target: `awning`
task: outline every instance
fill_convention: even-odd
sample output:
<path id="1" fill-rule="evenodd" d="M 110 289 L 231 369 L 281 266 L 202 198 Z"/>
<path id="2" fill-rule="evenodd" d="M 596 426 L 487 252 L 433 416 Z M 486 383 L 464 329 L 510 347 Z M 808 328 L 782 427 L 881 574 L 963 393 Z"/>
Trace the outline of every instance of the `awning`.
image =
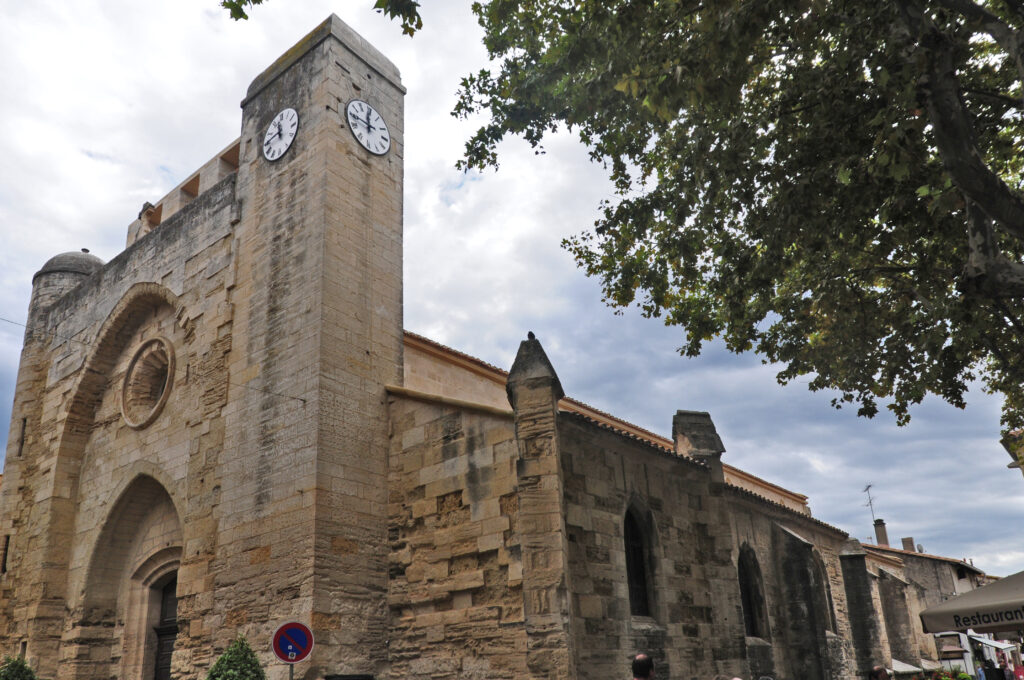
<path id="1" fill-rule="evenodd" d="M 1009 643 L 993 640 L 979 636 L 973 635 L 969 635 L 970 639 L 982 644 L 995 648 L 1001 651 L 1013 650 L 1017 645 Z"/>
<path id="2" fill-rule="evenodd" d="M 892 659 L 892 669 L 895 674 L 899 675 L 906 674 L 919 673 L 923 672 L 923 669 L 913 665 L 900 661 L 896 659 Z"/>
<path id="3" fill-rule="evenodd" d="M 1024 572 L 1020 572 L 953 598 L 923 611 L 920 616 L 925 632 L 964 631 L 971 629 L 977 632 L 991 632 L 1024 629 Z"/>

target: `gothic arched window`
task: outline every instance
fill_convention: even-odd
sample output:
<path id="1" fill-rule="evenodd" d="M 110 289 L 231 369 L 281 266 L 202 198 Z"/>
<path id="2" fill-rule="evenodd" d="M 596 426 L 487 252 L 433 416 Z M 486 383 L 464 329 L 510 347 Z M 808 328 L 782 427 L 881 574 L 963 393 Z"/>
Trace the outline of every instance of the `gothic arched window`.
<path id="1" fill-rule="evenodd" d="M 767 619 L 762 575 L 755 553 L 748 545 L 744 544 L 740 551 L 737 567 L 746 636 L 767 639 L 771 638 Z"/>
<path id="2" fill-rule="evenodd" d="M 648 584 L 648 575 L 646 539 L 638 517 L 631 508 L 626 514 L 624 520 L 624 537 L 626 561 L 626 567 L 631 616 L 650 616 L 651 611 Z"/>
<path id="3" fill-rule="evenodd" d="M 837 624 L 834 611 L 834 606 L 828 574 L 823 560 L 817 551 L 812 551 L 811 565 L 812 586 L 815 590 L 815 605 L 822 613 L 824 619 L 823 623 L 826 628 L 834 633 L 837 632 Z"/>

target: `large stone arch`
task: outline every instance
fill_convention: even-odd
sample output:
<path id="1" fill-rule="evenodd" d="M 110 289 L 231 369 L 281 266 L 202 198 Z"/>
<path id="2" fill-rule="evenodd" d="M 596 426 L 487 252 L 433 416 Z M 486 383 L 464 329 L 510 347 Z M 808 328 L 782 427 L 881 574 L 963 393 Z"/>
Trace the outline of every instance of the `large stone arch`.
<path id="1" fill-rule="evenodd" d="M 46 561 L 56 568 L 72 568 L 72 560 L 83 565 L 103 551 L 96 547 L 91 553 L 83 549 L 95 540 L 101 541 L 112 514 L 103 522 L 82 514 L 82 475 L 99 406 L 113 386 L 111 381 L 119 361 L 123 360 L 134 333 L 149 320 L 160 314 L 173 329 L 178 343 L 190 343 L 194 337 L 195 327 L 178 296 L 162 285 L 151 283 L 137 283 L 129 288 L 96 331 L 95 339 L 69 392 L 63 417 L 55 424 L 59 434 L 52 477 Z M 110 598 L 85 598 L 89 588 L 78 590 L 83 580 L 71 578 L 66 583 L 76 587 L 62 592 L 55 588 L 54 595 L 63 594 L 67 609 L 73 615 L 64 624 L 57 678 L 91 677 L 84 649 L 110 648 Z M 137 478 L 159 479 L 164 496 L 172 485 L 158 469 L 125 470 L 119 485 L 123 499 Z M 100 504 L 90 495 L 90 505 L 112 508 L 121 502 Z M 175 516 L 181 517 L 180 509 L 171 502 Z M 106 659 L 99 665 L 110 669 L 110 660 Z M 94 572 L 90 564 L 87 574 Z"/>
<path id="2" fill-rule="evenodd" d="M 149 311 L 164 306 L 171 308 L 187 343 L 194 339 L 195 327 L 179 297 L 162 285 L 146 282 L 132 285 L 111 311 L 96 335 L 96 339 L 73 389 L 63 425 L 58 451 L 58 465 L 69 469 L 58 469 L 57 473 L 64 479 L 73 480 L 78 472 L 75 465 L 86 445 L 95 413 L 103 395 L 109 387 L 110 378 L 114 367 L 131 336 Z"/>
<path id="3" fill-rule="evenodd" d="M 156 628 L 160 612 L 160 595 L 167 584 L 176 581 L 183 545 L 182 522 L 177 506 L 165 486 L 149 474 L 139 474 L 128 482 L 107 515 L 93 547 L 86 575 L 81 619 L 73 624 L 64 658 L 72 660 L 73 670 L 70 676 L 79 680 L 97 680 L 110 677 L 145 678 L 153 676 L 157 643 Z"/>

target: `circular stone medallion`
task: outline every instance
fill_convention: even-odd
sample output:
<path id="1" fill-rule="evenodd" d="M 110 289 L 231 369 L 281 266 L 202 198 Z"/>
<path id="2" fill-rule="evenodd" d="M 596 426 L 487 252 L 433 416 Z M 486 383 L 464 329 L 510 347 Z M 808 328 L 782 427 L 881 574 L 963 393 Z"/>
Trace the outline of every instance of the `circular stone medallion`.
<path id="1" fill-rule="evenodd" d="M 146 341 L 139 348 L 132 359 L 125 376 L 121 396 L 122 415 L 129 426 L 137 429 L 146 427 L 158 417 L 168 398 L 173 382 L 175 363 L 174 349 L 170 341 L 160 336 Z"/>

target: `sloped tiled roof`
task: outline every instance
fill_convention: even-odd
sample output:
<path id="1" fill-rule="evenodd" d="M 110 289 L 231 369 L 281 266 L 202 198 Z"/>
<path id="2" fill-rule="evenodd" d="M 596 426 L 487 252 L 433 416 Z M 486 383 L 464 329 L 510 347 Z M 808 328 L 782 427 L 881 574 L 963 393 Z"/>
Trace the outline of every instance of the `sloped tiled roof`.
<path id="1" fill-rule="evenodd" d="M 930 554 L 911 551 L 886 546 L 864 543 L 861 545 L 867 550 L 895 554 L 899 556 L 910 556 L 941 561 L 954 564 L 984 575 L 984 571 L 963 560 Z"/>
<path id="2" fill-rule="evenodd" d="M 574 414 L 603 428 L 649 445 L 657 451 L 688 460 L 697 465 L 705 465 L 691 457 L 677 454 L 672 440 L 610 414 L 571 397 L 564 397 L 559 401 L 562 412 Z M 431 350 L 434 355 L 447 357 L 473 368 L 475 372 L 486 377 L 503 387 L 508 379 L 508 372 L 471 355 L 465 353 L 406 329 L 405 336 L 422 349 Z M 725 474 L 741 478 L 790 498 L 801 504 L 805 504 L 808 496 L 790 490 L 745 471 L 723 463 Z M 749 495 L 805 517 L 811 516 L 795 510 L 757 493 L 744 489 Z M 727 487 L 733 489 L 742 488 L 727 482 Z M 838 531 L 835 527 L 819 522 L 823 525 Z"/>
<path id="3" fill-rule="evenodd" d="M 803 513 L 796 510 L 762 495 L 756 493 L 745 488 L 733 485 L 726 485 L 727 492 L 737 495 L 749 497 L 777 508 L 802 519 L 806 520 L 831 531 L 839 533 L 842 537 L 847 538 L 848 533 L 834 526 L 816 518 L 809 514 Z"/>

